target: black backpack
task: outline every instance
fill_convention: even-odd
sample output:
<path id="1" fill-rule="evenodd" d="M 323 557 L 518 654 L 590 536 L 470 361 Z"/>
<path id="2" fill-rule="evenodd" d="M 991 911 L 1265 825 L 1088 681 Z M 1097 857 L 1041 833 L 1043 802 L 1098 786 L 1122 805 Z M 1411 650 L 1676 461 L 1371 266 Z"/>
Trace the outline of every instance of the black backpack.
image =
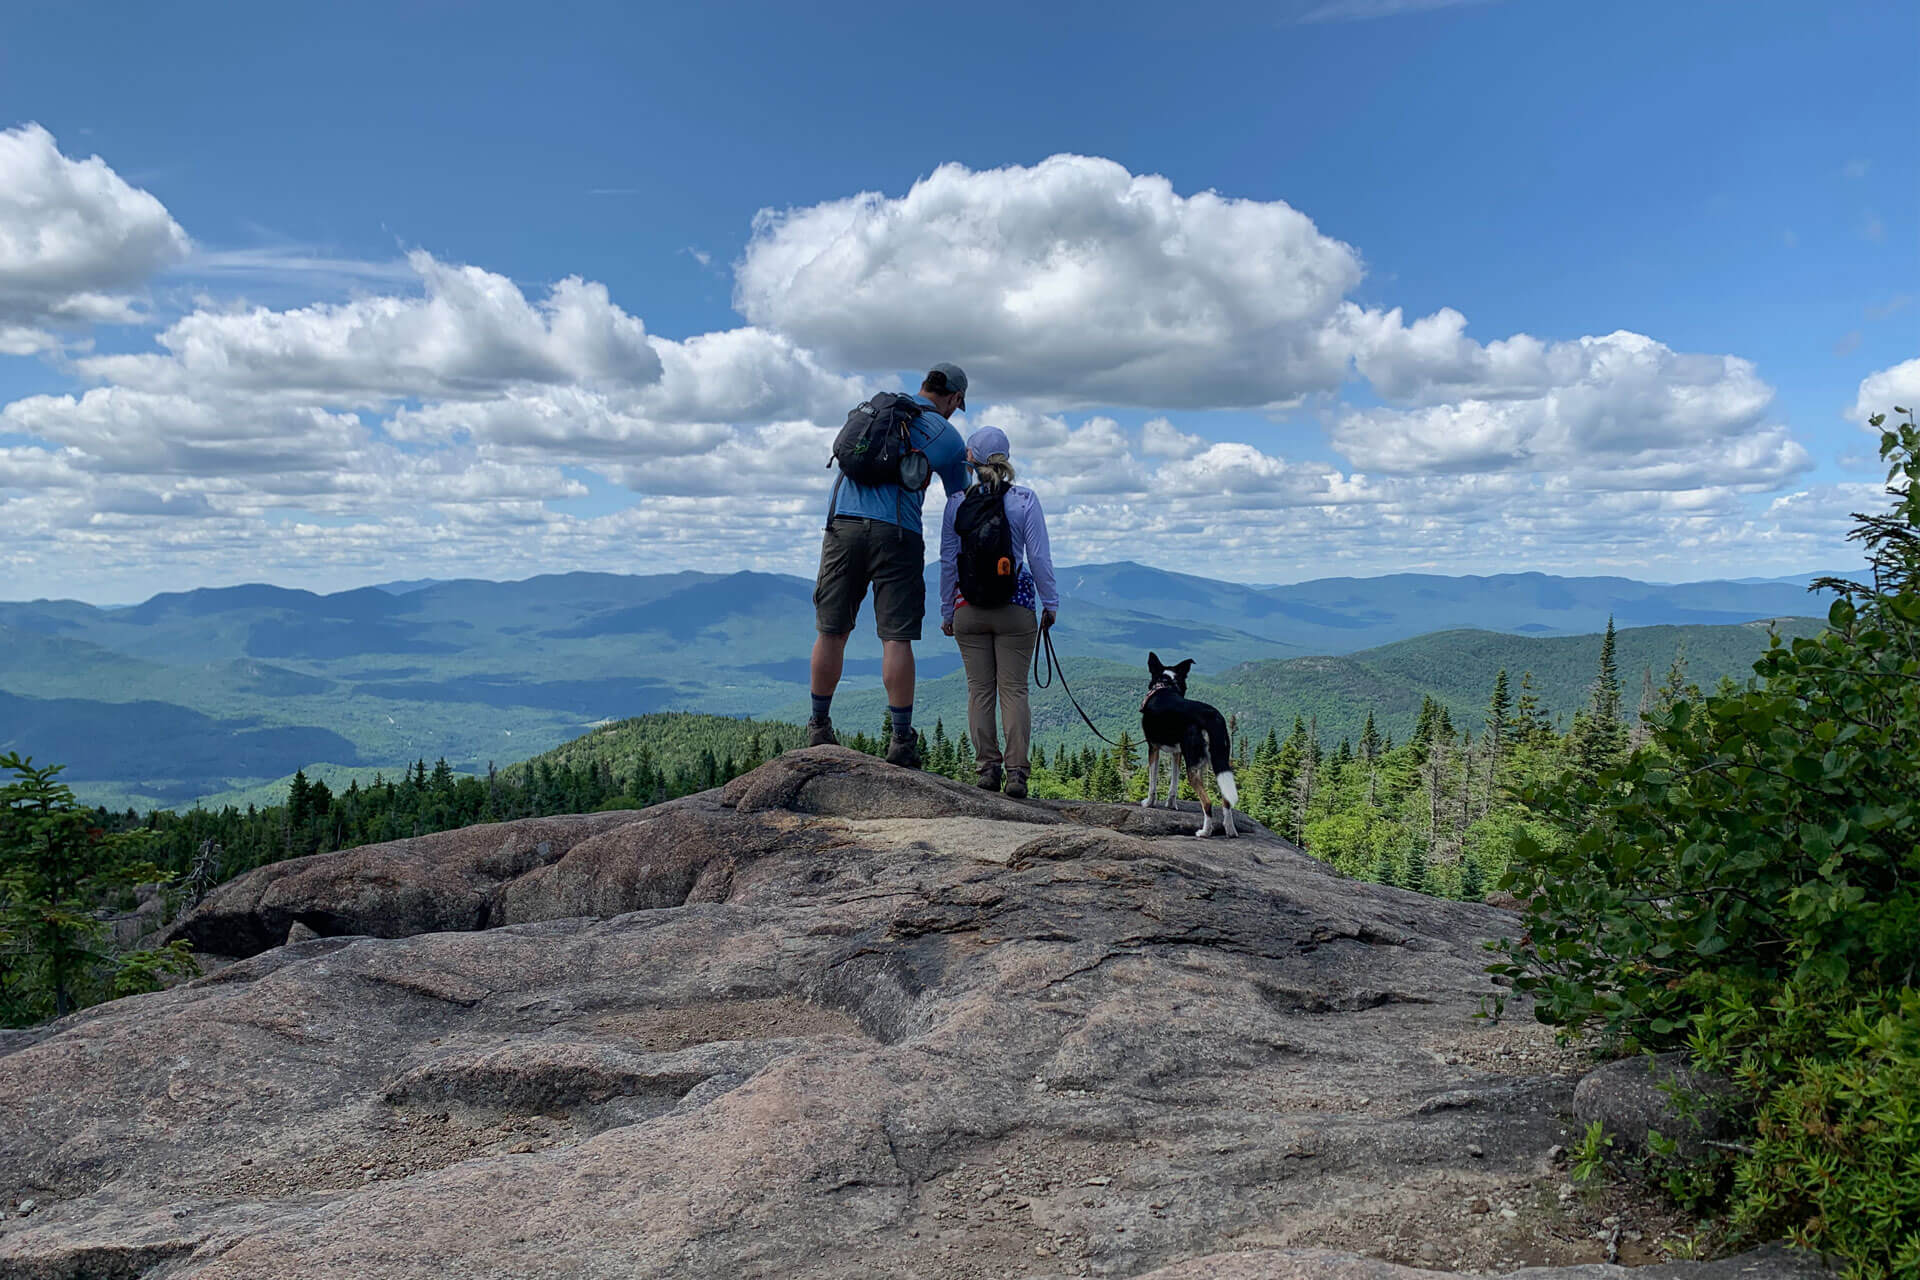
<path id="1" fill-rule="evenodd" d="M 869 488 L 893 484 L 916 492 L 927 488 L 932 476 L 923 452 L 914 447 L 910 428 L 925 408 L 909 396 L 882 392 L 852 409 L 833 444 L 833 460 L 839 463 L 843 476 Z"/>
<path id="2" fill-rule="evenodd" d="M 1017 567 L 1014 561 L 1011 530 L 1004 507 L 1008 483 L 979 483 L 967 490 L 956 513 L 954 528 L 960 542 L 957 557 L 958 585 L 967 604 L 988 609 L 1010 604 L 1017 586 Z"/>

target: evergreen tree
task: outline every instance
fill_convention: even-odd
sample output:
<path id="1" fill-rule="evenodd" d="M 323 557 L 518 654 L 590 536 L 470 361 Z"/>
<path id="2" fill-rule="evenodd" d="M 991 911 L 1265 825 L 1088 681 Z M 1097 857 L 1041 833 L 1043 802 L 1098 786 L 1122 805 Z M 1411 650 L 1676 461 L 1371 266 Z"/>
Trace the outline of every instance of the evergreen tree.
<path id="1" fill-rule="evenodd" d="M 1461 868 L 1461 898 L 1466 901 L 1475 902 L 1481 901 L 1485 894 L 1485 876 L 1478 860 L 1469 856 L 1462 859 Z"/>
<path id="2" fill-rule="evenodd" d="M 1489 751 L 1497 758 L 1505 740 L 1511 711 L 1507 669 L 1503 667 L 1497 673 L 1486 711 L 1486 734 Z"/>
<path id="3" fill-rule="evenodd" d="M 1382 751 L 1382 738 L 1376 727 L 1373 710 L 1369 707 L 1361 735 L 1360 744 L 1360 754 L 1369 764 L 1377 760 Z"/>
<path id="4" fill-rule="evenodd" d="M 1627 733 L 1620 717 L 1621 693 L 1615 662 L 1615 633 L 1611 617 L 1603 639 L 1588 708 L 1575 718 L 1569 744 L 1577 764 L 1587 777 L 1593 777 L 1620 758 L 1627 749 Z"/>
<path id="5" fill-rule="evenodd" d="M 1122 780 L 1129 779 L 1139 764 L 1139 748 L 1128 729 L 1123 726 L 1120 736 L 1114 749 L 1114 755 L 1117 771 Z"/>
<path id="6" fill-rule="evenodd" d="M 97 910 L 110 893 L 164 878 L 164 873 L 141 858 L 149 839 L 144 831 L 109 836 L 57 778 L 63 766 L 35 767 L 28 756 L 0 754 L 0 766 L 15 778 L 0 788 L 0 944 L 0 987 L 0 1023 L 25 1026 L 49 1016 L 64 1017 L 78 1005 L 154 987 L 159 973 L 191 971 L 184 941 L 156 952 L 113 953 Z"/>
<path id="7" fill-rule="evenodd" d="M 1621 690 L 1616 667 L 1616 637 L 1613 619 L 1611 614 L 1603 638 L 1591 700 L 1591 715 L 1596 723 L 1605 726 L 1618 725 L 1620 721 L 1621 701 Z"/>
<path id="8" fill-rule="evenodd" d="M 1416 841 L 1407 848 L 1404 878 L 1400 881 L 1401 887 L 1425 892 L 1430 862 L 1426 848 L 1420 842 Z"/>
<path id="9" fill-rule="evenodd" d="M 1549 733 L 1550 729 L 1537 694 L 1533 687 L 1531 670 L 1523 671 L 1512 723 L 1512 729 L 1515 740 L 1525 742 L 1537 740 Z"/>
<path id="10" fill-rule="evenodd" d="M 1430 745 L 1438 727 L 1439 705 L 1430 695 L 1424 695 L 1413 734 L 1410 741 L 1417 748 L 1425 749 Z"/>
<path id="11" fill-rule="evenodd" d="M 303 769 L 297 770 L 290 783 L 286 811 L 286 821 L 290 839 L 296 838 L 297 833 L 304 831 L 312 816 L 312 804 L 311 787 Z"/>

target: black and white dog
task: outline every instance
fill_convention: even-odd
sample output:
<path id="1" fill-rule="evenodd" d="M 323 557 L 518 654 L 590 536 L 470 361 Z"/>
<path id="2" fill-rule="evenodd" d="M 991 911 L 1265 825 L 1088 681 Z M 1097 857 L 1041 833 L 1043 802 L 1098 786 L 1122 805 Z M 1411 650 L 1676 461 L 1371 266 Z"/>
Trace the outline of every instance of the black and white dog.
<path id="1" fill-rule="evenodd" d="M 1229 736 L 1225 719 L 1214 706 L 1185 697 L 1188 672 L 1194 662 L 1190 658 L 1168 667 L 1154 654 L 1148 654 L 1149 688 L 1141 707 L 1143 735 L 1148 746 L 1149 788 L 1142 807 L 1155 808 L 1160 756 L 1163 750 L 1179 752 L 1190 787 L 1199 799 L 1205 820 L 1196 837 L 1207 837 L 1214 833 L 1214 815 L 1208 799 L 1204 766 L 1209 756 L 1222 799 L 1223 828 L 1227 837 L 1237 837 L 1232 808 L 1237 802 L 1237 787 L 1231 767 Z M 1179 780 L 1179 765 L 1170 760 L 1166 807 L 1173 808 Z"/>

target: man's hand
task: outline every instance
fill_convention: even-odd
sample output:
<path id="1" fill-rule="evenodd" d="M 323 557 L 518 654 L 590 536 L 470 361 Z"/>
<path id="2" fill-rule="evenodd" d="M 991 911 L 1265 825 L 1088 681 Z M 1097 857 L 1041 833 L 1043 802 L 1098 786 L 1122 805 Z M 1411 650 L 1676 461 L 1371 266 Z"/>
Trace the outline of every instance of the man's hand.
<path id="1" fill-rule="evenodd" d="M 943 621 L 941 628 L 943 634 L 951 638 L 954 634 L 954 621 L 950 618 Z"/>
<path id="2" fill-rule="evenodd" d="M 1054 609 L 1043 609 L 1039 623 L 1041 630 L 1045 631 L 1051 628 L 1054 624 L 1056 620 L 1056 613 Z"/>

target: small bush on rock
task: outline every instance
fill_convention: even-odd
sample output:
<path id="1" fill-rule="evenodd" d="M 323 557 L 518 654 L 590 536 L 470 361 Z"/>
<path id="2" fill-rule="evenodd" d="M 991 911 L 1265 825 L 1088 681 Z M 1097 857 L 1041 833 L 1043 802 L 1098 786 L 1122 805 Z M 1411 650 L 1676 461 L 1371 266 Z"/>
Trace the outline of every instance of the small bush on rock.
<path id="1" fill-rule="evenodd" d="M 1843 1258 L 1854 1277 L 1912 1275 L 1920 1264 L 1920 942 L 1920 489 L 1920 439 L 1911 416 L 1881 436 L 1895 508 L 1886 515 L 1858 516 L 1854 537 L 1869 548 L 1871 583 L 1822 582 L 1839 593 L 1824 634 L 1771 647 L 1745 686 L 1727 686 L 1652 718 L 1649 741 L 1622 762 L 1522 789 L 1523 802 L 1567 837 L 1546 843 L 1520 831 L 1502 887 L 1529 903 L 1523 935 L 1502 943 L 1497 972 L 1535 999 L 1539 1018 L 1634 1051 L 1689 1047 L 1701 1064 L 1729 1071 L 1760 1100 L 1750 1140 L 1727 1146 L 1728 1178 L 1707 1176 L 1694 1184 L 1729 1187 L 1734 1224 L 1754 1234 L 1779 1232 Z"/>

